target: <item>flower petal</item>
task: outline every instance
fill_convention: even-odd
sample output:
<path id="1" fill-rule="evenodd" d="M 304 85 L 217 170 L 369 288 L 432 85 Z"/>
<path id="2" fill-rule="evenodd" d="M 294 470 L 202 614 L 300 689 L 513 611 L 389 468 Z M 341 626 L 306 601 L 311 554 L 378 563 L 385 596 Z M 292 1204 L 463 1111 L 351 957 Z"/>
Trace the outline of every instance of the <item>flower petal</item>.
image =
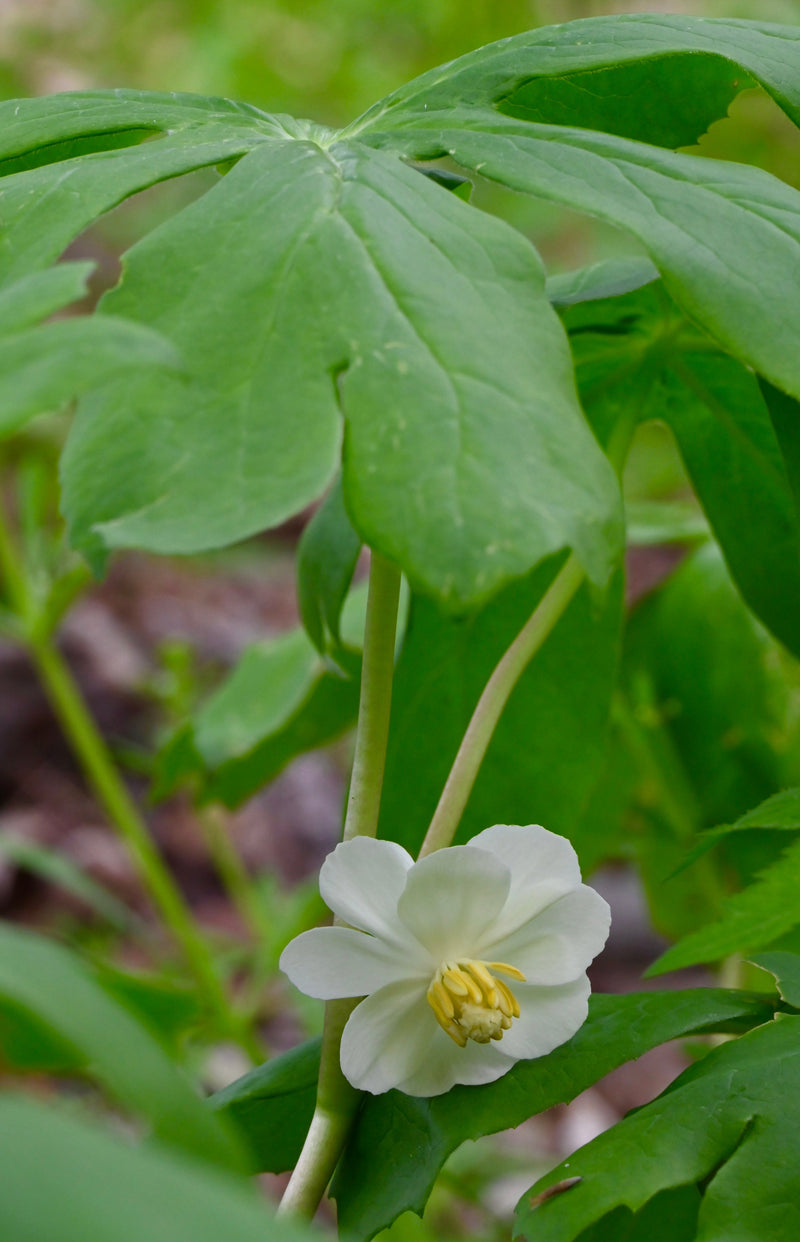
<path id="1" fill-rule="evenodd" d="M 456 1046 L 447 1034 L 439 1028 L 438 1036 L 430 1043 L 425 1060 L 417 1072 L 398 1084 L 398 1089 L 407 1094 L 420 1097 L 429 1097 L 442 1094 L 456 1084 L 480 1085 L 492 1082 L 501 1077 L 513 1067 L 514 1062 L 509 1056 L 503 1056 L 496 1042 L 484 1046 L 470 1040 L 463 1049 Z"/>
<path id="2" fill-rule="evenodd" d="M 511 885 L 507 902 L 492 931 L 492 940 L 499 940 L 529 921 L 534 915 L 580 884 L 581 878 L 577 856 L 570 842 L 538 825 L 495 825 L 471 838 L 470 845 L 488 851 L 508 867 L 511 875 Z"/>
<path id="3" fill-rule="evenodd" d="M 484 850 L 469 845 L 443 849 L 421 859 L 408 874 L 406 885 L 398 904 L 399 918 L 432 956 L 436 965 L 449 958 L 471 956 L 489 927 L 493 926 L 507 899 L 511 878 L 507 867 L 497 858 Z"/>
<path id="4" fill-rule="evenodd" d="M 408 982 L 399 982 L 380 989 L 356 1007 L 345 1026 L 341 1046 L 341 1068 L 353 1086 L 377 1095 L 396 1087 L 408 1094 L 428 1097 L 441 1094 L 457 1083 L 477 1084 L 493 1081 L 508 1071 L 513 1063 L 509 1057 L 501 1055 L 494 1045 L 480 1045 L 470 1042 L 465 1049 L 459 1048 L 439 1026 L 425 998 L 425 989 Z"/>
<path id="5" fill-rule="evenodd" d="M 413 859 L 402 847 L 393 842 L 360 836 L 339 844 L 324 862 L 320 872 L 320 892 L 328 907 L 346 923 L 390 941 L 398 939 L 408 943 L 409 938 L 396 916 L 397 903 L 405 886 L 408 872 L 413 865 Z"/>
<path id="6" fill-rule="evenodd" d="M 545 1055 L 568 1040 L 583 1025 L 588 1013 L 589 981 L 585 974 L 578 979 L 560 986 L 548 987 L 526 984 L 513 984 L 513 991 L 520 1005 L 521 1014 L 497 1045 L 500 1051 L 514 1060 L 529 1059 Z"/>
<path id="7" fill-rule="evenodd" d="M 445 1039 L 449 1039 L 438 1025 L 426 998 L 426 985 L 403 979 L 381 988 L 357 1006 L 346 1023 L 342 1037 L 340 1055 L 343 1073 L 354 1087 L 377 1095 L 391 1089 L 419 1069 L 427 1057 L 432 1039 L 437 1031 Z"/>
<path id="8" fill-rule="evenodd" d="M 340 927 L 312 929 L 296 937 L 284 950 L 280 959 L 280 967 L 298 989 L 307 995 L 324 1000 L 338 998 L 363 996 L 399 979 L 407 978 L 410 972 L 409 961 L 402 949 L 359 931 Z"/>
<path id="9" fill-rule="evenodd" d="M 509 963 L 522 970 L 528 984 L 555 985 L 575 980 L 601 951 L 608 936 L 611 915 L 607 903 L 596 891 L 584 884 L 559 898 L 516 931 L 491 946 L 493 960 Z"/>

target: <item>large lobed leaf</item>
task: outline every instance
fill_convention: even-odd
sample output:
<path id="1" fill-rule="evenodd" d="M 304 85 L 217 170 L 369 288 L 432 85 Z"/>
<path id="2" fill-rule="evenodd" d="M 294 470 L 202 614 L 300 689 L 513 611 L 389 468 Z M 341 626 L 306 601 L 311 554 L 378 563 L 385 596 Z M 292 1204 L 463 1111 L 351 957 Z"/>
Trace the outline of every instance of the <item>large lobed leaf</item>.
<path id="1" fill-rule="evenodd" d="M 692 991 L 591 997 L 588 1021 L 569 1042 L 542 1059 L 518 1063 L 504 1078 L 488 1086 L 473 1088 L 456 1087 L 445 1095 L 421 1100 L 393 1091 L 379 1097 L 366 1097 L 333 1184 L 342 1231 L 350 1238 L 367 1240 L 407 1209 L 421 1213 L 443 1162 L 462 1142 L 517 1125 L 535 1113 L 570 1100 L 613 1069 L 662 1042 L 683 1036 L 714 1031 L 741 1032 L 772 1017 L 773 1006 L 768 998 L 717 989 L 697 989 Z M 211 1099 L 215 1107 L 239 1126 L 260 1169 L 280 1172 L 297 1161 L 312 1114 L 320 1041 L 313 1040 L 245 1075 Z"/>
<path id="2" fill-rule="evenodd" d="M 669 146 L 694 140 L 742 86 L 760 80 L 789 113 L 796 108 L 797 32 L 756 24 L 643 17 L 577 23 L 508 40 L 434 71 L 382 102 L 352 126 L 347 145 L 320 127 L 218 100 L 124 92 L 68 96 L 63 107 L 25 100 L 8 109 L 7 168 L 58 160 L 8 178 L 5 203 L 14 263 L 40 264 L 89 220 L 147 183 L 213 162 L 240 160 L 219 186 L 132 252 L 123 284 L 106 309 L 170 331 L 195 368 L 191 381 L 116 385 L 87 403 L 66 462 L 67 501 L 76 540 L 99 562 L 106 546 L 127 544 L 182 551 L 220 545 L 279 521 L 325 489 L 336 468 L 343 419 L 345 504 L 360 536 L 397 561 L 419 587 L 455 608 L 471 607 L 551 552 L 572 545 L 596 582 L 607 574 L 616 539 L 613 483 L 576 412 L 563 346 L 543 299 L 535 259 L 522 239 L 405 169 L 394 157 L 448 155 L 492 178 L 605 216 L 641 237 L 681 305 L 724 345 L 789 393 L 799 389 L 792 270 L 798 255 L 798 194 L 756 170 L 716 165 L 629 140 L 633 137 Z M 162 134 L 152 142 L 129 146 L 144 134 Z"/>
<path id="3" fill-rule="evenodd" d="M 596 1220 L 616 1237 L 626 1237 L 623 1228 L 656 1194 L 670 1188 L 697 1186 L 696 1229 L 687 1235 L 701 1242 L 791 1242 L 797 1236 L 800 1183 L 796 1161 L 787 1157 L 796 1147 L 800 1119 L 797 1103 L 800 1093 L 800 1017 L 784 1016 L 716 1049 L 684 1073 L 655 1101 L 634 1113 L 563 1162 L 533 1187 L 517 1207 L 516 1234 L 536 1242 L 573 1242 Z M 544 1192 L 568 1179 L 570 1184 L 564 1193 L 548 1196 Z"/>
<path id="4" fill-rule="evenodd" d="M 580 416 L 561 328 L 544 294 L 542 268 L 531 246 L 505 224 L 483 215 L 389 156 L 337 144 L 326 151 L 309 142 L 265 143 L 246 157 L 208 194 L 129 252 L 123 284 L 103 301 L 103 311 L 154 326 L 174 341 L 194 369 L 190 381 L 115 384 L 83 405 L 65 460 L 65 504 L 77 542 L 99 553 L 98 542 L 188 552 L 242 538 L 293 514 L 326 486 L 336 469 L 344 430 L 344 493 L 351 519 L 362 538 L 399 563 L 413 581 L 454 608 L 474 604 L 551 552 L 572 545 L 593 579 L 606 577 L 617 535 L 614 480 Z"/>

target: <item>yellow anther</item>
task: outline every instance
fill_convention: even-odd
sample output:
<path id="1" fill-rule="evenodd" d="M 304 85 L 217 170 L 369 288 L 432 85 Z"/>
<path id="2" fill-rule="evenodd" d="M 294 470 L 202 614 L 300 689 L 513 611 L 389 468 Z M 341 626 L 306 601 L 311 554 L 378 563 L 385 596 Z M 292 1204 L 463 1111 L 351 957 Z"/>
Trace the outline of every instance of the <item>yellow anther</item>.
<path id="1" fill-rule="evenodd" d="M 448 1025 L 444 1026 L 444 1030 L 457 1044 L 461 1048 L 465 1047 L 468 1041 L 467 1036 L 455 1022 Z"/>
<path id="2" fill-rule="evenodd" d="M 467 971 L 459 966 L 445 970 L 442 978 L 445 987 L 457 997 L 467 996 L 473 1003 L 478 1004 L 482 1003 L 483 995 L 479 986 Z"/>
<path id="3" fill-rule="evenodd" d="M 489 970 L 502 973 L 507 975 L 511 978 L 524 983 L 526 976 L 516 967 L 504 963 L 494 962 L 484 964 Z"/>
<path id="4" fill-rule="evenodd" d="M 524 981 L 525 977 L 517 968 L 503 963 L 490 963 L 473 959 L 458 959 L 443 962 L 437 971 L 428 989 L 427 998 L 438 1023 L 460 1047 L 465 1047 L 468 1039 L 484 1044 L 501 1039 L 505 1030 L 510 1029 L 513 1019 L 520 1017 L 520 1007 L 509 986 L 502 980 L 495 977 L 492 971 L 499 971 L 514 979 Z"/>
<path id="5" fill-rule="evenodd" d="M 434 999 L 448 1022 L 453 1020 L 455 1013 L 455 1009 L 452 997 L 440 981 L 436 978 L 431 985 L 431 991 L 433 995 L 431 1001 L 432 1005 Z"/>
<path id="6" fill-rule="evenodd" d="M 490 1008 L 495 1008 L 497 1003 L 495 981 L 486 966 L 480 962 L 471 960 L 464 966 L 481 989 L 483 998 Z"/>
<path id="7" fill-rule="evenodd" d="M 455 997 L 465 997 L 470 995 L 470 989 L 464 980 L 464 977 L 461 971 L 453 969 L 446 969 L 440 972 L 440 977 L 443 984 L 448 991 Z"/>
<path id="8" fill-rule="evenodd" d="M 516 1018 L 520 1016 L 520 1010 L 517 1000 L 506 983 L 501 980 L 496 980 L 496 986 L 498 993 L 498 1006 L 505 1015 L 510 1018 Z"/>

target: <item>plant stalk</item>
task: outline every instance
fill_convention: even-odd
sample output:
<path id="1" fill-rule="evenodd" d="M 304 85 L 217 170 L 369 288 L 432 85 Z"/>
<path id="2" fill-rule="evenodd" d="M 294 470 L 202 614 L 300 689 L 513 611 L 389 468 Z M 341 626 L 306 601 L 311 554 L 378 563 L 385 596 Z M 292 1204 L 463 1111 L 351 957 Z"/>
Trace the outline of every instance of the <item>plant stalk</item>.
<path id="1" fill-rule="evenodd" d="M 394 666 L 395 639 L 401 575 L 398 569 L 374 550 L 371 559 L 366 618 L 359 709 L 354 757 L 342 840 L 348 840 L 357 835 L 376 836 L 388 736 Z"/>
<path id="2" fill-rule="evenodd" d="M 396 567 L 373 550 L 371 559 L 359 708 L 354 759 L 343 834 L 344 841 L 359 835 L 376 837 L 389 727 L 400 575 Z M 334 1000 L 326 1003 L 317 1102 L 312 1122 L 297 1164 L 280 1204 L 279 1214 L 311 1219 L 325 1192 L 347 1138 L 361 1095 L 345 1078 L 340 1067 L 340 1047 L 343 1028 L 359 998 Z"/>
<path id="3" fill-rule="evenodd" d="M 358 1002 L 358 998 L 326 1002 L 317 1102 L 314 1114 L 302 1151 L 280 1203 L 278 1215 L 312 1219 L 331 1179 L 359 1105 L 361 1094 L 345 1079 L 340 1066 L 340 1043 L 345 1023 Z"/>
<path id="4" fill-rule="evenodd" d="M 534 655 L 541 647 L 566 609 L 583 580 L 584 574 L 575 557 L 571 555 L 557 575 L 531 616 L 499 662 L 486 685 L 471 718 L 419 853 L 420 858 L 451 843 L 499 719 L 519 678 Z"/>

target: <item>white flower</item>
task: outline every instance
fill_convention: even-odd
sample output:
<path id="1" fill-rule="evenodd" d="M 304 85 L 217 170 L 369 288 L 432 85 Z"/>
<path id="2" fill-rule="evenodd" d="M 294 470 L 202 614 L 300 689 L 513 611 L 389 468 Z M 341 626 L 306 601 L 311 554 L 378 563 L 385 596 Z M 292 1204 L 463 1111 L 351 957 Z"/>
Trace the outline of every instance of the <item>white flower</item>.
<path id="1" fill-rule="evenodd" d="M 377 1095 L 395 1087 L 414 1096 L 437 1096 L 457 1084 L 483 1084 L 503 1076 L 518 1060 L 542 1056 L 569 1039 L 586 1020 L 589 990 L 585 969 L 605 944 L 611 915 L 604 899 L 582 883 L 576 854 L 568 841 L 538 826 L 496 825 L 475 836 L 468 845 L 438 850 L 417 862 L 398 844 L 359 836 L 338 846 L 321 867 L 320 891 L 329 908 L 348 925 L 306 931 L 287 946 L 279 964 L 299 990 L 320 1000 L 364 996 L 346 1023 L 341 1044 L 341 1068 L 352 1085 Z"/>

